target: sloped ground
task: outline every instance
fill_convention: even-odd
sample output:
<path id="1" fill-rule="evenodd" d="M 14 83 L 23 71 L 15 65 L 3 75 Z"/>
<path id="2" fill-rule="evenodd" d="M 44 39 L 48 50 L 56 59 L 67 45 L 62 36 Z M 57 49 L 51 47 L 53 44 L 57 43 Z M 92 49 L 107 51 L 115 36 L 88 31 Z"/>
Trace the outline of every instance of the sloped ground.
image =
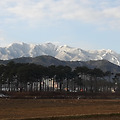
<path id="1" fill-rule="evenodd" d="M 43 118 L 59 116 L 76 116 L 82 115 L 101 114 L 108 114 L 115 113 L 115 114 L 120 112 L 120 100 L 98 99 L 76 99 L 10 99 L 6 98 L 8 99 L 0 99 L 0 119 L 2 120 L 9 119 L 13 120 L 15 119 L 39 118 Z M 88 118 L 65 118 L 65 120 L 73 120 L 77 119 L 78 120 L 84 119 L 86 120 Z M 112 117 L 117 119 L 113 119 L 116 120 L 119 118 L 119 115 L 114 115 L 116 116 L 108 116 L 110 119 L 108 120 L 112 120 Z M 97 116 L 93 116 L 93 118 L 89 118 L 89 120 L 94 120 L 94 117 L 97 118 L 95 117 Z M 98 120 L 102 117 L 98 117 Z M 104 117 L 106 118 L 107 116 L 102 116 Z M 58 120 L 60 119 L 61 120 L 60 117 Z M 64 120 L 63 117 L 62 119 Z M 56 120 L 55 118 L 54 120 Z M 104 120 L 103 118 L 102 120 Z M 40 119 L 37 119 L 38 120 Z"/>

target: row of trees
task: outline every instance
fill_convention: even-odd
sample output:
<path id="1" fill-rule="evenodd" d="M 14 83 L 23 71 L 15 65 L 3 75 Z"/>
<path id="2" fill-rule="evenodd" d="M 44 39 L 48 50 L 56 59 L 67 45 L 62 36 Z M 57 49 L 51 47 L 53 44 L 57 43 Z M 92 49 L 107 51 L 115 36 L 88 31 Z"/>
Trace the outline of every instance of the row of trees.
<path id="1" fill-rule="evenodd" d="M 30 64 L 26 64 L 10 62 L 6 65 L 0 65 L 0 91 L 68 91 L 75 92 L 79 91 L 94 92 L 101 92 L 99 91 L 105 92 L 109 91 L 109 92 L 117 90 L 119 90 L 119 74 L 114 75 L 113 80 L 112 78 L 113 74 L 111 72 L 107 71 L 108 72 L 104 72 L 101 70 L 96 68 L 94 69 L 90 69 L 86 67 L 78 67 L 73 70 L 68 66 L 51 66 L 47 67 L 40 65 Z"/>

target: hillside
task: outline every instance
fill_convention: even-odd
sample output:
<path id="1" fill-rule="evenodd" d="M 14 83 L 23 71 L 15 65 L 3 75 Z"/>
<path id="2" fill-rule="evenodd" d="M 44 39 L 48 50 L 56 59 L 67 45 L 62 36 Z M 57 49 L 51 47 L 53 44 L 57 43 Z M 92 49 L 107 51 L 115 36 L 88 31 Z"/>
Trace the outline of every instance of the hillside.
<path id="1" fill-rule="evenodd" d="M 119 72 L 120 70 L 120 66 L 114 64 L 106 60 L 102 60 L 90 61 L 62 61 L 51 56 L 50 56 L 42 55 L 44 56 L 32 57 L 34 58 L 30 57 L 24 57 L 8 60 L 2 60 L 1 59 L 0 64 L 6 64 L 11 61 L 14 61 L 16 63 L 32 63 L 45 66 L 49 66 L 53 65 L 58 66 L 58 65 L 69 66 L 74 69 L 76 67 L 83 66 L 87 66 L 89 68 L 99 68 L 104 71 L 110 71 L 116 73 L 114 72 Z"/>

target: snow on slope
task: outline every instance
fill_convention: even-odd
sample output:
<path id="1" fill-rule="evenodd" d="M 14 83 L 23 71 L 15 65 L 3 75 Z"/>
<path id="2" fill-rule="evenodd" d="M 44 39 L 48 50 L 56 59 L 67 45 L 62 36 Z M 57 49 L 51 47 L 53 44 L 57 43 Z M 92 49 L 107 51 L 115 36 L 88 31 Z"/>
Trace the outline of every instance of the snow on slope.
<path id="1" fill-rule="evenodd" d="M 120 66 L 120 55 L 113 51 L 108 49 L 109 50 L 104 50 L 87 51 L 83 50 L 79 48 L 76 48 L 70 47 L 66 45 L 62 46 L 58 46 L 51 43 L 48 43 L 36 45 L 23 43 L 14 43 L 6 47 L 0 47 L 0 59 L 2 60 L 6 60 L 15 58 L 24 57 L 34 57 L 42 55 L 49 55 L 57 58 L 61 60 L 70 61 L 81 61 L 96 60 L 100 60 L 105 59 L 111 62 Z"/>

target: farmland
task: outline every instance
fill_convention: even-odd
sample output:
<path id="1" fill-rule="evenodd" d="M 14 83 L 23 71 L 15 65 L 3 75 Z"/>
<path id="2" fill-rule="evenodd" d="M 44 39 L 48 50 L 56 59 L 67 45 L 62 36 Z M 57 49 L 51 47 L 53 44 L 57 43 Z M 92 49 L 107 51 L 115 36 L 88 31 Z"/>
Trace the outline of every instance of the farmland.
<path id="1" fill-rule="evenodd" d="M 88 117 L 89 119 L 90 120 L 94 120 L 94 118 L 105 120 L 103 118 L 107 119 L 112 120 L 114 119 L 119 120 L 120 104 L 120 100 L 116 99 L 74 99 L 11 99 L 7 98 L 9 99 L 0 99 L 0 119 L 6 120 L 7 119 L 15 120 L 19 119 L 23 119 L 30 120 L 28 119 L 39 120 L 77 120 L 87 120 Z"/>

